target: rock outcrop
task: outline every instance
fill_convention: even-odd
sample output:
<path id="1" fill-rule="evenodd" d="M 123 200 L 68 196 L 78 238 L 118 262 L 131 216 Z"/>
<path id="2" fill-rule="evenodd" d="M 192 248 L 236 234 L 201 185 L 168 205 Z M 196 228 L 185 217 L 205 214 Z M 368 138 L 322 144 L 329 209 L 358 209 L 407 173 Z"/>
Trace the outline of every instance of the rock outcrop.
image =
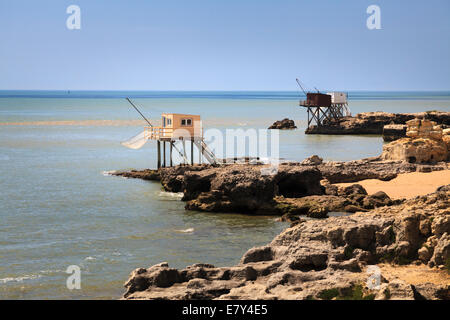
<path id="1" fill-rule="evenodd" d="M 280 234 L 268 245 L 251 249 L 245 253 L 239 264 L 233 267 L 215 267 L 209 264 L 196 264 L 181 270 L 171 268 L 165 263 L 134 270 L 125 284 L 126 290 L 123 298 L 130 299 L 450 299 L 450 277 L 444 275 L 450 269 L 450 186 L 444 186 L 434 193 L 409 200 L 401 204 L 388 207 L 382 207 L 363 213 L 320 220 L 301 220 Z M 394 278 L 382 273 L 378 276 L 379 284 L 369 281 L 368 266 L 382 263 L 392 265 L 413 264 L 426 264 L 429 270 L 427 274 L 440 273 L 446 280 L 439 284 L 422 281 L 411 283 L 404 279 Z"/>
<path id="2" fill-rule="evenodd" d="M 111 175 L 116 176 L 121 176 L 127 178 L 134 178 L 153 181 L 160 181 L 161 178 L 160 173 L 158 170 L 148 169 L 143 169 L 145 170 L 140 170 L 120 171 L 114 171 L 110 173 Z"/>
<path id="3" fill-rule="evenodd" d="M 268 129 L 278 129 L 282 130 L 291 129 L 295 129 L 297 128 L 293 120 L 291 120 L 287 118 L 284 119 L 279 121 L 274 122 Z"/>
<path id="4" fill-rule="evenodd" d="M 296 162 L 283 163 L 276 167 L 259 164 L 233 164 L 217 166 L 207 165 L 181 166 L 151 170 L 121 172 L 115 174 L 127 177 L 141 178 L 148 180 L 159 179 L 164 189 L 170 192 L 183 192 L 186 209 L 213 212 L 238 212 L 250 214 L 264 214 L 283 215 L 285 219 L 293 220 L 297 214 L 314 217 L 326 217 L 329 212 L 348 212 L 363 211 L 384 205 L 390 205 L 398 203 L 381 194 L 367 195 L 366 190 L 353 187 L 343 191 L 332 184 L 337 183 L 349 183 L 367 179 L 391 180 L 399 174 L 418 171 L 425 172 L 448 169 L 447 163 L 429 164 L 408 163 L 400 160 L 381 161 L 379 157 L 346 162 L 324 161 L 319 156 L 311 156 L 300 163 Z"/>
<path id="5" fill-rule="evenodd" d="M 262 166 L 248 165 L 230 165 L 219 168 L 210 168 L 199 171 L 185 172 L 183 179 L 183 189 L 184 195 L 183 199 L 186 203 L 186 209 L 219 212 L 234 212 L 274 214 L 278 213 L 275 209 L 273 201 L 275 196 L 281 195 L 289 198 L 323 194 L 323 188 L 320 183 L 322 176 L 319 170 L 313 167 L 289 166 L 280 167 L 274 175 L 263 175 Z"/>
<path id="6" fill-rule="evenodd" d="M 313 126 L 306 129 L 305 133 L 309 134 L 382 134 L 385 125 L 396 124 L 404 124 L 408 121 L 416 118 L 421 119 L 427 119 L 436 122 L 437 124 L 450 125 L 450 112 L 428 111 L 429 112 L 396 114 L 383 112 L 370 112 L 357 114 L 355 117 L 348 116 L 332 122 L 325 126 Z"/>
<path id="7" fill-rule="evenodd" d="M 383 127 L 382 136 L 384 141 L 389 142 L 397 140 L 402 138 L 406 136 L 406 133 L 407 125 L 401 124 L 388 124 Z"/>
<path id="8" fill-rule="evenodd" d="M 437 126 L 435 122 L 427 120 L 414 119 L 407 122 L 406 138 L 399 139 L 383 146 L 382 158 L 386 160 L 397 160 L 406 161 L 412 163 L 434 163 L 447 160 L 450 152 L 446 143 L 443 139 L 443 131 L 441 127 Z"/>
<path id="9" fill-rule="evenodd" d="M 273 200 L 277 203 L 276 207 L 281 214 L 283 214 L 282 220 L 291 221 L 297 221 L 299 216 L 304 215 L 315 218 L 323 218 L 327 217 L 329 212 L 342 213 L 350 213 L 366 211 L 379 207 L 392 205 L 401 203 L 404 200 L 391 200 L 387 194 L 381 191 L 368 195 L 366 190 L 360 184 L 355 184 L 344 188 L 333 185 L 325 185 L 325 195 L 321 195 L 307 196 L 299 198 L 286 198 L 282 196 L 277 197 Z"/>

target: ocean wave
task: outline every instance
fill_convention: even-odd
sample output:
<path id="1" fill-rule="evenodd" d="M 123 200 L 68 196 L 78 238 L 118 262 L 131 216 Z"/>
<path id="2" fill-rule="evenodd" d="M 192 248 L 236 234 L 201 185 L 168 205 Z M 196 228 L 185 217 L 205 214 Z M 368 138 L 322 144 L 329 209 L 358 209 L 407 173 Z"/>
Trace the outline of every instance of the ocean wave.
<path id="1" fill-rule="evenodd" d="M 111 170 L 109 171 L 102 171 L 102 175 L 107 176 L 111 176 L 118 171 L 114 170 Z"/>
<path id="2" fill-rule="evenodd" d="M 193 233 L 195 231 L 194 228 L 189 228 L 185 229 L 175 230 L 176 232 L 183 233 Z"/>
<path id="3" fill-rule="evenodd" d="M 176 193 L 174 192 L 160 191 L 159 194 L 160 197 L 171 198 L 181 199 L 183 197 L 183 193 L 182 192 Z"/>
<path id="4" fill-rule="evenodd" d="M 3 284 L 10 282 L 22 282 L 25 280 L 31 280 L 36 279 L 41 277 L 41 275 L 23 275 L 25 276 L 15 277 L 9 277 L 0 279 L 0 283 L 4 283 Z"/>

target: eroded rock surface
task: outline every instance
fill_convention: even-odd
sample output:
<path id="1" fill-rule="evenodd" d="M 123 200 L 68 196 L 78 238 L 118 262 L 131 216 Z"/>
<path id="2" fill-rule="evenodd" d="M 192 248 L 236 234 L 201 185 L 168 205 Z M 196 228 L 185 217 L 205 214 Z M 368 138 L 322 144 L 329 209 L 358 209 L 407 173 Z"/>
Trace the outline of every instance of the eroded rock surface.
<path id="1" fill-rule="evenodd" d="M 450 125 L 450 112 L 428 111 L 429 112 L 396 114 L 383 112 L 369 112 L 357 114 L 355 117 L 344 117 L 325 126 L 317 127 L 318 126 L 313 126 L 306 129 L 305 133 L 310 134 L 382 134 L 384 125 L 395 124 L 406 124 L 407 121 L 417 118 L 422 119 L 427 119 L 436 122 L 437 124 Z"/>
<path id="2" fill-rule="evenodd" d="M 406 132 L 407 126 L 403 124 L 387 124 L 389 125 L 384 125 L 382 133 L 383 140 L 387 142 L 389 142 L 400 139 L 404 137 L 406 137 Z"/>
<path id="3" fill-rule="evenodd" d="M 314 167 L 290 166 L 280 167 L 274 175 L 266 175 L 261 172 L 262 166 L 254 165 L 231 165 L 219 168 L 211 168 L 198 171 L 187 172 L 184 174 L 183 187 L 184 196 L 183 200 L 187 201 L 185 209 L 220 212 L 235 212 L 276 214 L 273 200 L 275 196 L 281 195 L 289 198 L 323 194 L 324 190 L 320 183 L 322 176 L 319 170 Z"/>
<path id="4" fill-rule="evenodd" d="M 297 128 L 293 120 L 291 120 L 287 118 L 284 119 L 279 121 L 274 122 L 268 129 L 278 129 L 282 130 L 291 129 L 295 129 Z"/>
<path id="5" fill-rule="evenodd" d="M 236 266 L 217 268 L 208 264 L 198 264 L 179 270 L 169 267 L 167 263 L 158 264 L 149 268 L 141 268 L 134 270 L 125 284 L 126 290 L 123 298 L 130 299 L 448 299 L 450 295 L 450 281 L 441 284 L 425 283 L 413 285 L 399 279 L 387 280 L 382 274 L 380 288 L 367 287 L 367 266 L 379 263 L 401 264 L 418 263 L 424 263 L 437 272 L 450 266 L 450 186 L 446 186 L 431 194 L 415 198 L 398 205 L 377 208 L 368 212 L 319 220 L 300 221 L 280 234 L 268 245 L 250 249 Z M 419 253 L 425 248 L 430 251 L 427 255 Z"/>
<path id="6" fill-rule="evenodd" d="M 383 152 L 381 157 L 386 160 L 399 160 L 414 163 L 434 163 L 447 160 L 450 156 L 450 149 L 448 149 L 447 140 L 443 140 L 443 132 L 442 128 L 432 121 L 426 120 L 415 119 L 413 120 L 407 121 L 406 137 L 392 142 L 383 146 Z"/>
<path id="7" fill-rule="evenodd" d="M 418 171 L 427 172 L 448 169 L 448 163 L 427 164 L 409 163 L 398 160 L 381 161 L 379 157 L 354 161 L 342 162 L 331 161 L 325 162 L 318 156 L 313 156 L 300 163 L 296 162 L 283 163 L 276 168 L 265 165 L 236 164 L 217 166 L 206 165 L 180 166 L 150 170 L 123 172 L 117 175 L 139 178 L 148 180 L 159 179 L 164 189 L 170 192 L 183 192 L 183 199 L 186 203 L 186 209 L 214 212 L 240 212 L 250 214 L 270 214 L 283 215 L 287 214 L 292 218 L 292 211 L 315 217 L 325 217 L 329 211 L 344 212 L 351 212 L 362 211 L 385 205 L 396 204 L 385 194 L 367 195 L 366 191 L 356 188 L 341 192 L 332 184 L 354 182 L 367 179 L 391 180 L 399 174 Z M 274 169 L 272 173 L 269 169 Z"/>

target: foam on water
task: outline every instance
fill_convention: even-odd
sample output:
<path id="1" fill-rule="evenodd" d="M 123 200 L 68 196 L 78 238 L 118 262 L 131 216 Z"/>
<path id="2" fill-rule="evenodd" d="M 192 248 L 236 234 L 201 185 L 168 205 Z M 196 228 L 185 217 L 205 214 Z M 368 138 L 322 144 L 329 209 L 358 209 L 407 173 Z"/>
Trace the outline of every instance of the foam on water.
<path id="1" fill-rule="evenodd" d="M 158 193 L 159 197 L 164 198 L 179 200 L 183 197 L 183 193 L 181 192 L 176 193 L 174 192 L 161 191 Z"/>
<path id="2" fill-rule="evenodd" d="M 4 283 L 3 284 L 10 282 L 23 282 L 23 281 L 36 279 L 41 277 L 41 275 L 23 275 L 25 276 L 14 277 L 0 278 L 0 283 Z"/>
<path id="3" fill-rule="evenodd" d="M 185 229 L 175 230 L 176 232 L 183 233 L 193 233 L 195 231 L 194 228 L 189 228 Z"/>

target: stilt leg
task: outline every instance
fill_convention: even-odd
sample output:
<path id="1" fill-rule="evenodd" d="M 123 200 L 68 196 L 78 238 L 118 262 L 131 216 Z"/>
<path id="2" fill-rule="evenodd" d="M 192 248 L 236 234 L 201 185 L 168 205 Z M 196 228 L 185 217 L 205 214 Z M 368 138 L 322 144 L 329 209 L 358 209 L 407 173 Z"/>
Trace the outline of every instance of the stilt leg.
<path id="1" fill-rule="evenodd" d="M 170 167 L 174 166 L 173 165 L 172 155 L 173 143 L 174 142 L 170 141 Z"/>
<path id="2" fill-rule="evenodd" d="M 194 141 L 195 140 L 191 139 L 191 165 L 194 165 Z"/>
<path id="3" fill-rule="evenodd" d="M 166 141 L 163 141 L 163 167 L 166 167 Z"/>
<path id="4" fill-rule="evenodd" d="M 157 144 L 157 168 L 159 169 L 161 166 L 161 149 L 160 142 L 158 139 Z"/>
<path id="5" fill-rule="evenodd" d="M 183 163 L 186 164 L 186 158 L 187 160 L 186 151 L 186 144 L 184 139 L 182 140 L 183 148 L 183 155 L 184 155 L 183 159 Z"/>
<path id="6" fill-rule="evenodd" d="M 201 151 L 202 147 L 201 146 L 198 150 L 199 154 L 199 164 L 202 164 L 202 149 Z"/>

